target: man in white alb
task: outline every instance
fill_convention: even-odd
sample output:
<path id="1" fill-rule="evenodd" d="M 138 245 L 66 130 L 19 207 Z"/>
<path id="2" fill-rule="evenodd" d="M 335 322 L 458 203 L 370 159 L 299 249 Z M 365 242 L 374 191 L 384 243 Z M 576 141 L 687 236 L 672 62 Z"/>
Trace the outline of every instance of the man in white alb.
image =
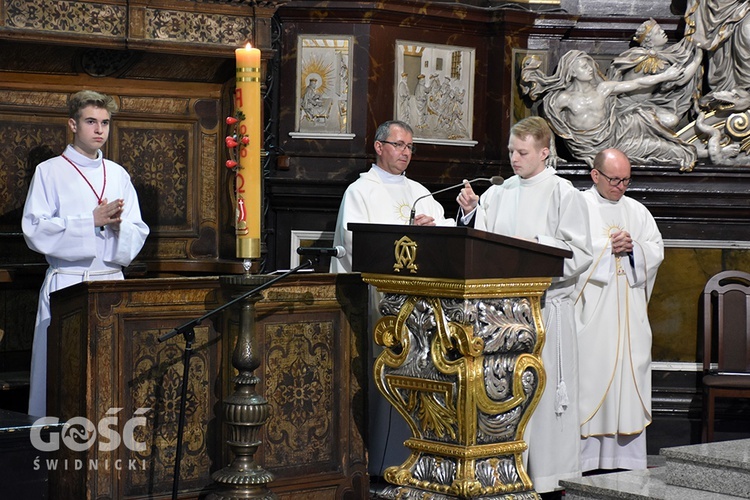
<path id="1" fill-rule="evenodd" d="M 615 149 L 606 149 L 596 155 L 591 173 L 595 185 L 584 194 L 589 210 L 594 258 L 591 268 L 580 277 L 576 289 L 576 316 L 578 332 L 580 386 L 579 407 L 581 422 L 582 470 L 611 469 L 646 469 L 647 455 L 645 428 L 651 421 L 651 355 L 652 335 L 647 314 L 647 307 L 659 265 L 663 259 L 663 244 L 660 232 L 651 214 L 641 203 L 624 195 L 631 178 L 631 165 L 625 154 Z"/>
<path id="2" fill-rule="evenodd" d="M 557 176 L 554 169 L 545 165 L 550 154 L 551 130 L 543 118 L 535 116 L 520 121 L 512 127 L 508 145 L 511 164 L 515 175 L 500 185 L 491 186 L 479 199 L 468 182 L 457 198 L 462 214 L 461 223 L 495 233 L 532 240 L 539 243 L 573 251 L 572 258 L 565 259 L 562 278 L 554 278 L 545 295 L 543 318 L 546 334 L 546 342 L 542 351 L 542 359 L 547 376 L 547 382 L 540 401 L 529 422 L 524 437 L 528 445 L 528 471 L 536 491 L 543 494 L 543 498 L 557 498 L 561 496 L 559 480 L 581 477 L 579 461 L 580 443 L 577 399 L 578 385 L 578 366 L 572 294 L 577 277 L 591 265 L 591 245 L 588 229 L 588 214 L 581 193 L 568 181 Z"/>
<path id="3" fill-rule="evenodd" d="M 393 120 L 385 122 L 378 127 L 374 139 L 376 162 L 346 189 L 339 209 L 333 244 L 346 248 L 346 256 L 331 261 L 331 273 L 352 272 L 352 232 L 346 228 L 349 223 L 408 224 L 414 202 L 422 196 L 427 196 L 417 202 L 413 224 L 427 226 L 455 226 L 454 220 L 444 218 L 444 209 L 421 184 L 406 177 L 405 172 L 411 160 L 414 150 L 412 129 L 407 123 Z M 368 443 L 369 473 L 374 476 L 382 476 L 385 468 L 403 463 L 410 455 L 403 442 L 413 436 L 406 422 L 375 387 L 372 375 L 369 376 L 369 420 Z M 370 287 L 370 331 L 379 317 L 380 294 Z M 370 342 L 371 351 L 367 373 L 372 374 L 373 364 L 382 348 Z"/>
<path id="4" fill-rule="evenodd" d="M 346 255 L 340 259 L 331 259 L 331 273 L 352 272 L 351 266 L 352 234 L 347 228 L 349 223 L 408 224 L 412 206 L 415 200 L 430 193 L 423 185 L 406 177 L 405 173 L 414 152 L 412 128 L 407 123 L 393 120 L 385 122 L 378 127 L 374 140 L 376 161 L 367 172 L 361 173 L 359 178 L 346 189 L 339 209 L 333 244 L 343 246 L 346 250 Z M 416 206 L 417 214 L 413 222 L 417 225 L 455 226 L 455 220 L 444 218 L 444 207 L 430 195 L 419 201 Z"/>
<path id="5" fill-rule="evenodd" d="M 23 211 L 22 229 L 28 247 L 44 255 L 49 265 L 40 293 L 32 350 L 29 407 L 29 415 L 46 416 L 47 356 L 47 329 L 50 323 L 49 293 L 83 281 L 123 279 L 122 268 L 130 264 L 142 248 L 149 231 L 141 216 L 137 195 L 127 171 L 117 163 L 104 159 L 102 149 L 109 136 L 111 116 L 118 108 L 112 96 L 84 89 L 69 98 L 69 127 L 74 137 L 63 153 L 38 165 L 32 179 Z"/>

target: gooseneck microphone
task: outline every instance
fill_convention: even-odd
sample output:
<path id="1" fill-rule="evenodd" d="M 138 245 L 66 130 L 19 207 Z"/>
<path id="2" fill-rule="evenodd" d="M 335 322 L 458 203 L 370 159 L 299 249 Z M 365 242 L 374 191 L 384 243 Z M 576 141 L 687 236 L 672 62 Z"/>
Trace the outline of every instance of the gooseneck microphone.
<path id="1" fill-rule="evenodd" d="M 299 255 L 304 256 L 315 256 L 313 257 L 329 256 L 341 259 L 343 257 L 347 254 L 346 249 L 342 246 L 336 246 L 334 247 L 298 247 L 296 251 Z"/>
<path id="2" fill-rule="evenodd" d="M 490 178 L 476 178 L 469 181 L 465 181 L 458 184 L 435 191 L 417 198 L 412 205 L 409 221 L 409 225 L 413 225 L 416 214 L 416 206 L 417 202 L 425 198 L 453 189 L 464 186 L 466 182 L 470 184 L 481 181 L 489 182 L 493 185 L 500 185 L 504 183 L 504 178 L 500 176 L 494 176 Z"/>

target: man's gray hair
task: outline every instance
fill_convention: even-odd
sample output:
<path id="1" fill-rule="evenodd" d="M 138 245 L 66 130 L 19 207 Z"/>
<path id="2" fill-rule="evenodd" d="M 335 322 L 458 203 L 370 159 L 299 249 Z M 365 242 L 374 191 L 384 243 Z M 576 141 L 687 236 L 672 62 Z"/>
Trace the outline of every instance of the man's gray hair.
<path id="1" fill-rule="evenodd" d="M 374 142 L 381 142 L 387 140 L 390 133 L 391 127 L 397 127 L 413 135 L 413 130 L 409 124 L 405 122 L 397 120 L 390 120 L 381 124 L 377 129 L 375 135 Z"/>

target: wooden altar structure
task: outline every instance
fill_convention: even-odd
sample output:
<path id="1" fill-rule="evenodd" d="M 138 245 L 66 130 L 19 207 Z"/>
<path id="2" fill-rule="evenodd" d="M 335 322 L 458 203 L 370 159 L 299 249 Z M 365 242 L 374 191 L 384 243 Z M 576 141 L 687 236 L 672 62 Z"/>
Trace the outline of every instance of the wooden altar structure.
<path id="1" fill-rule="evenodd" d="M 157 339 L 179 325 L 199 317 L 230 300 L 217 277 L 198 278 L 169 278 L 87 282 L 52 293 L 52 325 L 49 330 L 48 413 L 65 421 L 87 419 L 97 426 L 90 446 L 79 452 L 61 444 L 56 469 L 50 471 L 50 498 L 70 499 L 167 497 L 171 491 L 183 363 L 183 338 L 178 336 L 160 344 Z M 277 479 L 269 486 L 279 499 L 296 498 L 305 493 L 320 499 L 352 497 L 365 498 L 368 486 L 365 449 L 365 356 L 367 288 L 358 275 L 296 274 L 265 290 L 256 306 L 255 331 L 262 365 L 254 374 L 261 380 L 257 387 L 271 405 L 271 416 L 263 427 L 256 461 Z M 220 402 L 232 391 L 232 349 L 237 337 L 236 311 L 231 308 L 197 326 L 190 371 L 179 498 L 199 498 L 212 484 L 211 475 L 229 462 Z M 101 421 L 108 418 L 107 426 L 124 439 L 113 450 Z"/>
<path id="2" fill-rule="evenodd" d="M 570 251 L 463 227 L 426 227 L 395 225 L 349 224 L 353 234 L 353 269 L 363 272 L 363 279 L 385 294 L 379 305 L 383 316 L 374 328 L 374 341 L 385 348 L 375 362 L 373 375 L 378 389 L 407 421 L 413 436 L 404 443 L 412 453 L 402 465 L 387 468 L 383 477 L 393 485 L 378 498 L 411 498 L 429 494 L 430 498 L 539 499 L 523 464 L 522 453 L 528 448 L 522 437 L 528 421 L 541 396 L 546 379 L 540 356 L 545 337 L 540 302 L 553 277 L 562 275 L 564 258 L 572 256 Z"/>

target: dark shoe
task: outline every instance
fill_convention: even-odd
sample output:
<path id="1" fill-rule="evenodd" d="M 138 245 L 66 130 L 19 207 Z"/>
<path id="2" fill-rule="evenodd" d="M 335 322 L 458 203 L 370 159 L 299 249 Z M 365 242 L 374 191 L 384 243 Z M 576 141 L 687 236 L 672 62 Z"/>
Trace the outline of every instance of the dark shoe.
<path id="1" fill-rule="evenodd" d="M 562 500 L 564 493 L 563 491 L 552 491 L 554 492 L 541 493 L 540 496 L 542 500 Z"/>

